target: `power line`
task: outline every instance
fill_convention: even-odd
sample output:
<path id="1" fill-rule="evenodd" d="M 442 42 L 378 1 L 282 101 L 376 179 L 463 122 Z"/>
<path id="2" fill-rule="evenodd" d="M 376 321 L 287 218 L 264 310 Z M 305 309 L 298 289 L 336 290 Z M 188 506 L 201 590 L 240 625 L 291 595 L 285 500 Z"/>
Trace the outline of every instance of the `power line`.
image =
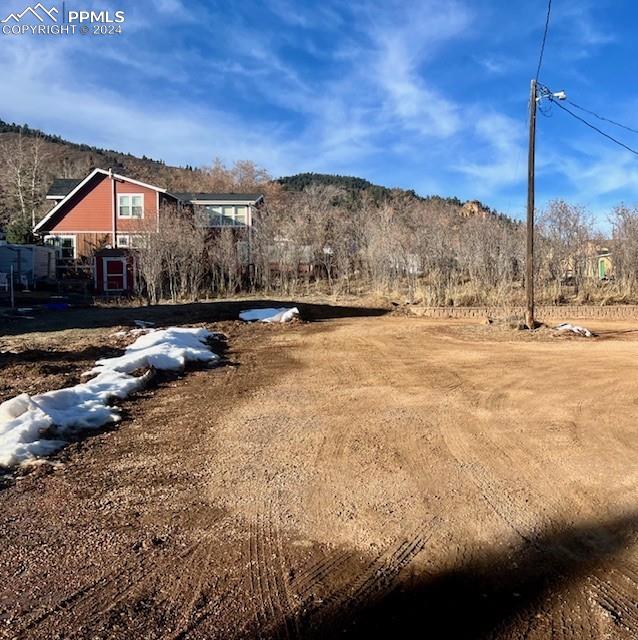
<path id="1" fill-rule="evenodd" d="M 544 52 L 548 31 L 550 16 L 552 0 L 548 0 L 548 3 L 546 17 L 544 32 L 542 41 L 541 46 L 538 64 L 535 78 L 537 82 L 538 80 L 542 64 Z"/>
<path id="2" fill-rule="evenodd" d="M 552 102 L 561 109 L 565 111 L 573 117 L 592 129 L 605 137 L 615 143 L 636 155 L 638 155 L 638 151 L 632 148 L 608 134 L 586 120 L 565 107 L 556 100 L 555 101 L 552 97 L 548 97 Z"/>
<path id="3" fill-rule="evenodd" d="M 638 134 L 638 130 L 623 124 L 615 121 L 611 119 L 600 115 L 595 112 L 585 108 L 579 105 L 568 99 L 566 101 L 574 107 L 582 111 L 594 116 L 599 119 L 610 123 L 614 125 L 634 133 Z"/>

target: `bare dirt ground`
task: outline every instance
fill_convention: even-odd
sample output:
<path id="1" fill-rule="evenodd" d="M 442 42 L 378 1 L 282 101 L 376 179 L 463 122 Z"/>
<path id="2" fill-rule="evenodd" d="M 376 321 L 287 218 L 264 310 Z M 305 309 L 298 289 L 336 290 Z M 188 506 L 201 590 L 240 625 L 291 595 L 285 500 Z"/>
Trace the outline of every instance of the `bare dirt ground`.
<path id="1" fill-rule="evenodd" d="M 336 318 L 314 323 L 272 327 L 223 322 L 213 326 L 229 333 L 229 366 L 166 380 L 124 403 L 125 418 L 119 427 L 74 444 L 0 492 L 0 638 L 265 638 L 398 637 L 531 639 L 638 638 L 638 395 L 637 388 L 638 334 L 630 324 L 595 322 L 599 339 L 562 339 L 540 331 L 535 337 L 469 323 L 388 316 Z M 37 335 L 60 351 L 88 350 L 95 337 L 77 330 L 71 336 Z M 14 378 L 29 361 L 10 361 Z M 60 356 L 71 369 L 59 375 L 75 376 L 72 358 Z M 112 348 L 106 334 L 92 344 Z"/>

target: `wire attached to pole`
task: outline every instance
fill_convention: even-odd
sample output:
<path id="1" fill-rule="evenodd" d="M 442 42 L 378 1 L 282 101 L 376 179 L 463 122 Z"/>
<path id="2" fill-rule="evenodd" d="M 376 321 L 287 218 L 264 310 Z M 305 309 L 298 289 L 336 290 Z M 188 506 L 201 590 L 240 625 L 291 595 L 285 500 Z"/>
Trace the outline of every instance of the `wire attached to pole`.
<path id="1" fill-rule="evenodd" d="M 638 150 L 634 149 L 610 135 L 600 129 L 586 120 L 565 107 L 551 97 L 548 98 L 558 107 L 569 114 L 573 117 L 611 141 L 638 156 Z"/>
<path id="2" fill-rule="evenodd" d="M 574 107 L 599 119 L 634 133 L 638 134 L 638 129 L 633 128 L 618 122 L 606 117 L 602 116 L 595 112 L 591 110 L 585 108 L 579 105 L 568 99 L 566 101 Z"/>
<path id="3" fill-rule="evenodd" d="M 552 0 L 548 0 L 548 2 L 544 32 L 542 41 L 537 69 L 535 79 L 538 82 L 539 77 L 543 59 L 545 46 L 547 37 L 550 18 Z"/>

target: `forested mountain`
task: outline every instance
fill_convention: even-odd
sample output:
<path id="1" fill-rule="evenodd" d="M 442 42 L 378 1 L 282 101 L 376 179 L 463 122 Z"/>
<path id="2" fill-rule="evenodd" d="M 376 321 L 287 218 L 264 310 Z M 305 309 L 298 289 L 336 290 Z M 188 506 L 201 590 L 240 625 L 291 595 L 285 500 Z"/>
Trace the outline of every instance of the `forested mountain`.
<path id="1" fill-rule="evenodd" d="M 376 202 L 393 196 L 399 193 L 408 195 L 418 200 L 423 201 L 434 199 L 458 206 L 464 204 L 457 198 L 442 198 L 438 196 L 430 196 L 424 197 L 419 195 L 413 190 L 408 190 L 383 186 L 374 184 L 367 180 L 359 177 L 317 173 L 308 172 L 280 178 L 276 181 L 289 191 L 300 191 L 309 186 L 315 184 L 336 186 L 350 193 L 359 193 L 364 191 L 371 195 Z"/>
<path id="2" fill-rule="evenodd" d="M 463 218 L 478 217 L 482 218 L 495 217 L 507 222 L 513 222 L 509 217 L 490 208 L 477 200 L 473 200 L 465 202 L 456 197 L 445 197 L 434 195 L 421 196 L 411 189 L 391 188 L 374 184 L 367 180 L 359 177 L 307 172 L 279 178 L 277 182 L 287 191 L 301 191 L 312 185 L 334 186 L 341 189 L 355 199 L 363 193 L 367 193 L 377 205 L 385 199 L 400 196 L 407 196 L 420 202 L 453 207 L 458 209 Z"/>
<path id="3" fill-rule="evenodd" d="M 356 177 L 308 172 L 282 177 L 277 180 L 287 191 L 301 191 L 312 185 L 331 185 L 342 189 L 347 192 L 358 192 L 367 191 L 376 200 L 380 200 L 391 195 L 392 190 L 386 187 L 374 184 L 365 179 Z"/>
<path id="4" fill-rule="evenodd" d="M 27 148 L 35 140 L 39 141 L 42 168 L 47 178 L 58 177 L 77 178 L 82 177 L 96 167 L 104 168 L 127 174 L 138 179 L 152 179 L 161 184 L 168 182 L 170 188 L 181 187 L 183 183 L 190 183 L 198 172 L 192 167 L 177 167 L 167 166 L 163 160 L 155 160 L 144 156 L 138 157 L 131 154 L 68 141 L 56 135 L 51 135 L 25 125 L 0 121 L 0 151 L 10 152 L 16 147 L 18 139 L 22 138 Z M 0 183 L 5 170 L 6 158 L 0 158 Z M 24 152 L 30 156 L 30 148 Z"/>

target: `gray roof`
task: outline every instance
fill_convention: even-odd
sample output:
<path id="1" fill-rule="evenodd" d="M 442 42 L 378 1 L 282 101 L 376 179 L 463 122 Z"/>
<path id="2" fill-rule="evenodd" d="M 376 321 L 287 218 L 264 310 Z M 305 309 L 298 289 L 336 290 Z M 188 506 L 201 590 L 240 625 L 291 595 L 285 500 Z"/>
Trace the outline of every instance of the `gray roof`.
<path id="1" fill-rule="evenodd" d="M 242 202 L 247 201 L 256 202 L 264 196 L 258 193 L 216 193 L 194 192 L 182 192 L 173 194 L 180 200 L 185 201 L 240 201 Z"/>
<path id="2" fill-rule="evenodd" d="M 46 194 L 48 196 L 58 196 L 62 197 L 68 195 L 74 188 L 78 186 L 83 179 L 56 178 Z"/>
<path id="3" fill-rule="evenodd" d="M 169 194 L 185 202 L 196 200 L 213 201 L 238 201 L 243 202 L 248 201 L 255 202 L 261 199 L 264 195 L 257 193 L 229 193 L 182 192 Z M 56 178 L 47 193 L 47 196 L 54 196 L 63 197 L 67 195 L 76 187 L 81 183 L 83 179 L 60 178 Z"/>

